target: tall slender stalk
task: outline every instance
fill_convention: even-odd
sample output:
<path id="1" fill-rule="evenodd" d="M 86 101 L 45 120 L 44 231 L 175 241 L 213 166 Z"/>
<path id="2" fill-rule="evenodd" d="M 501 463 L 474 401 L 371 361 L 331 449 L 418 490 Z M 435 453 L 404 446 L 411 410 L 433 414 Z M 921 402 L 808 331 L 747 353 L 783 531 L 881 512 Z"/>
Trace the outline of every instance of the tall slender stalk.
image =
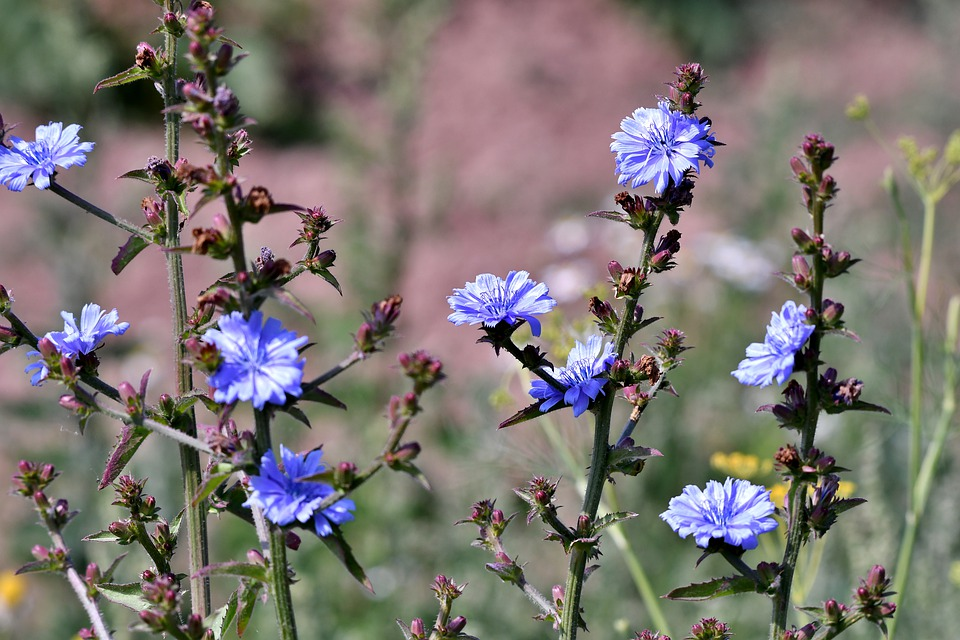
<path id="1" fill-rule="evenodd" d="M 209 577 L 200 575 L 200 570 L 209 563 L 209 547 L 205 506 L 203 501 L 193 507 L 194 498 L 200 486 L 202 469 L 198 450 L 181 444 L 179 449 L 189 565 L 191 608 L 193 613 L 204 616 L 211 613 L 211 603 Z M 174 364 L 176 375 L 177 393 L 180 397 L 193 389 L 192 372 L 181 337 L 185 329 L 188 316 L 181 253 L 166 250 L 165 254 L 173 320 Z M 172 165 L 179 159 L 180 114 L 171 108 L 176 104 L 176 69 L 178 42 L 176 37 L 167 32 L 164 49 L 168 63 L 163 85 L 165 138 L 165 156 Z M 167 248 L 179 247 L 180 214 L 175 198 L 168 194 L 164 203 L 166 216 Z M 191 408 L 184 417 L 185 432 L 194 439 L 197 435 L 195 413 Z M 164 8 L 168 12 L 174 11 L 173 0 L 166 0 Z"/>

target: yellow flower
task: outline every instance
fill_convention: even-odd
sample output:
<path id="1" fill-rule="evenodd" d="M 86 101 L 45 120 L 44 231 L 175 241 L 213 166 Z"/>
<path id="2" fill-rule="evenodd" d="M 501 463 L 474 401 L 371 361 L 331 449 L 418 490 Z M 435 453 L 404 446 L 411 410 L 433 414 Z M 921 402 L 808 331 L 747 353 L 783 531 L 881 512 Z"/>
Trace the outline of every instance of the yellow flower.
<path id="1" fill-rule="evenodd" d="M 6 609 L 13 609 L 22 601 L 26 594 L 26 581 L 20 576 L 11 571 L 7 570 L 0 572 L 0 606 Z"/>
<path id="2" fill-rule="evenodd" d="M 783 509 L 783 504 L 789 488 L 789 484 L 780 482 L 774 485 L 770 488 L 770 498 L 776 507 Z"/>
<path id="3" fill-rule="evenodd" d="M 710 457 L 710 466 L 729 476 L 744 479 L 750 479 L 770 473 L 773 468 L 772 460 L 766 459 L 762 460 L 756 455 L 734 452 L 729 453 L 717 452 Z"/>

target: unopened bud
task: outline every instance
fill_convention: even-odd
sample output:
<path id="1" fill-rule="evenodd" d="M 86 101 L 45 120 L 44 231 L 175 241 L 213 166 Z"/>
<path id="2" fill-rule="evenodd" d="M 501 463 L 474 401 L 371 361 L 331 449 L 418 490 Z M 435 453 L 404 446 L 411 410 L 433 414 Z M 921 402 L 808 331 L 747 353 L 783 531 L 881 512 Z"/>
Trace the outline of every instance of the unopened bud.
<path id="1" fill-rule="evenodd" d="M 447 625 L 447 631 L 453 634 L 457 634 L 461 632 L 467 623 L 467 619 L 463 616 L 457 616 L 450 621 Z"/>

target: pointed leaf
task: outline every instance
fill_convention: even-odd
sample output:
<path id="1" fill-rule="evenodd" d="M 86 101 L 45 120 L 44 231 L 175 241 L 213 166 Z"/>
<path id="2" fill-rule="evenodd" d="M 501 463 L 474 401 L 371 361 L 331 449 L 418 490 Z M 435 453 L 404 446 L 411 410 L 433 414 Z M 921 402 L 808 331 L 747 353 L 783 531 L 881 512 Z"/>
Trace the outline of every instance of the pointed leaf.
<path id="1" fill-rule="evenodd" d="M 152 184 L 153 182 L 146 170 L 141 168 L 129 171 L 119 176 L 118 175 L 118 179 L 135 179 Z"/>
<path id="2" fill-rule="evenodd" d="M 534 419 L 565 407 L 566 405 L 559 404 L 552 408 L 546 412 L 541 412 L 540 407 L 541 401 L 537 401 L 516 413 L 506 420 L 500 423 L 498 429 L 509 427 Z"/>
<path id="3" fill-rule="evenodd" d="M 306 392 L 301 396 L 300 400 L 305 401 L 315 402 L 340 409 L 346 410 L 347 406 L 337 398 L 323 390 L 318 388 L 314 388 Z"/>
<path id="4" fill-rule="evenodd" d="M 178 536 L 180 527 L 183 521 L 184 510 L 181 510 L 174 519 L 169 525 L 169 529 L 172 537 L 176 538 Z"/>
<path id="5" fill-rule="evenodd" d="M 240 592 L 239 599 L 239 611 L 237 617 L 237 622 L 236 629 L 238 637 L 242 637 L 248 625 L 258 598 L 259 592 L 263 586 L 259 583 L 245 583 Z"/>
<path id="6" fill-rule="evenodd" d="M 847 498 L 834 503 L 833 507 L 835 514 L 839 515 L 844 512 L 867 502 L 866 498 Z"/>
<path id="7" fill-rule="evenodd" d="M 198 490 L 192 502 L 192 506 L 195 507 L 198 505 L 210 495 L 235 472 L 231 469 L 230 471 L 213 474 L 204 480 Z"/>
<path id="8" fill-rule="evenodd" d="M 594 211 L 588 214 L 587 217 L 595 217 L 622 222 L 628 222 L 629 218 L 626 213 L 611 211 L 599 210 L 601 211 Z"/>
<path id="9" fill-rule="evenodd" d="M 703 583 L 696 583 L 674 589 L 663 597 L 673 600 L 694 601 L 700 601 L 714 599 L 720 597 L 745 593 L 751 593 L 756 591 L 756 586 L 753 580 L 744 576 L 720 577 Z"/>
<path id="10" fill-rule="evenodd" d="M 309 428 L 312 428 L 308 418 L 302 410 L 295 406 L 292 406 L 280 409 L 282 412 L 286 413 L 294 418 Z"/>
<path id="11" fill-rule="evenodd" d="M 135 611 L 143 611 L 153 607 L 154 605 L 145 599 L 143 595 L 141 586 L 139 582 L 135 583 L 116 584 L 114 583 L 101 583 L 96 585 L 96 589 L 103 597 L 111 602 L 127 607 Z"/>
<path id="12" fill-rule="evenodd" d="M 111 581 L 114 574 L 117 568 L 120 563 L 128 554 L 125 552 L 116 557 L 106 569 L 102 571 L 101 577 L 102 581 L 107 582 Z"/>
<path id="13" fill-rule="evenodd" d="M 134 425 L 124 424 L 117 442 L 106 464 L 104 472 L 97 489 L 101 490 L 108 486 L 120 475 L 127 464 L 151 432 L 145 427 Z"/>
<path id="14" fill-rule="evenodd" d="M 101 530 L 101 531 L 94 533 L 82 538 L 83 541 L 100 542 L 119 542 L 119 537 L 107 530 Z"/>
<path id="15" fill-rule="evenodd" d="M 860 338 L 855 332 L 845 328 L 838 328 L 825 331 L 823 335 L 837 335 L 843 337 L 849 338 L 858 343 L 862 342 Z"/>
<path id="16" fill-rule="evenodd" d="M 237 613 L 238 605 L 238 592 L 234 591 L 225 604 L 205 619 L 204 626 L 213 631 L 214 640 L 221 640 L 224 636 Z"/>
<path id="17" fill-rule="evenodd" d="M 104 79 L 97 83 L 94 90 L 94 94 L 101 89 L 119 86 L 137 81 L 143 79 L 148 79 L 149 75 L 146 70 L 135 65 L 126 70 L 112 76 Z"/>
<path id="18" fill-rule="evenodd" d="M 197 573 L 198 576 L 231 576 L 244 579 L 267 583 L 268 579 L 266 566 L 254 564 L 231 561 L 227 562 L 210 565 L 201 568 Z"/>
<path id="19" fill-rule="evenodd" d="M 860 411 L 884 413 L 889 415 L 890 411 L 882 406 L 858 400 L 856 400 L 851 405 L 841 404 L 824 403 L 823 410 L 828 414 L 837 414 L 846 411 Z"/>
<path id="20" fill-rule="evenodd" d="M 150 244 L 138 235 L 131 235 L 125 244 L 119 248 L 119 251 L 113 259 L 111 263 L 111 270 L 115 275 L 119 275 L 128 264 L 144 249 Z"/>
<path id="21" fill-rule="evenodd" d="M 338 526 L 331 523 L 333 531 L 330 535 L 319 538 L 327 547 L 341 562 L 353 578 L 371 593 L 374 593 L 372 585 L 361 566 L 354 557 L 352 550 L 343 537 L 341 532 Z"/>
<path id="22" fill-rule="evenodd" d="M 272 298 L 284 305 L 290 308 L 307 318 L 316 325 L 316 319 L 306 306 L 290 292 L 278 287 L 271 287 L 260 292 L 261 296 Z"/>
<path id="23" fill-rule="evenodd" d="M 639 514 L 631 512 L 615 512 L 599 518 L 595 521 L 593 531 L 598 532 L 603 529 L 612 525 L 637 517 Z"/>
<path id="24" fill-rule="evenodd" d="M 314 268 L 309 271 L 314 274 L 322 278 L 331 285 L 342 295 L 342 289 L 336 277 L 326 268 Z"/>
<path id="25" fill-rule="evenodd" d="M 32 561 L 21 566 L 14 574 L 19 575 L 30 573 L 58 571 L 53 569 L 50 561 L 46 560 L 40 560 L 38 561 Z"/>
<path id="26" fill-rule="evenodd" d="M 425 475 L 417 466 L 410 462 L 406 461 L 395 461 L 390 465 L 392 469 L 409 475 L 428 491 L 430 491 L 431 487 L 428 480 Z"/>

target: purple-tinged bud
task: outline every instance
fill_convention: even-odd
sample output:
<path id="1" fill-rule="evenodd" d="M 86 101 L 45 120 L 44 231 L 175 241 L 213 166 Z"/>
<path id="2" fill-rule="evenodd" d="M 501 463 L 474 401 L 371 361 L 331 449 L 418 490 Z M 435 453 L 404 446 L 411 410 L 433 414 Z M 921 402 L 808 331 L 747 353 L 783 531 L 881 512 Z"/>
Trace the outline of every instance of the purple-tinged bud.
<path id="1" fill-rule="evenodd" d="M 425 628 L 424 621 L 420 618 L 416 618 L 411 621 L 410 628 L 411 635 L 416 639 L 419 640 L 423 639 L 425 636 Z"/>
<path id="2" fill-rule="evenodd" d="M 827 299 L 823 301 L 823 311 L 821 315 L 823 323 L 827 327 L 835 327 L 842 316 L 844 311 L 844 304 Z"/>
<path id="3" fill-rule="evenodd" d="M 675 266 L 675 262 L 672 262 L 673 253 L 667 249 L 654 254 L 650 259 L 650 267 L 655 272 L 663 272 Z"/>
<path id="4" fill-rule="evenodd" d="M 266 566 L 266 562 L 264 556 L 259 550 L 251 549 L 246 552 L 246 556 L 248 563 L 259 566 Z"/>
<path id="5" fill-rule="evenodd" d="M 80 413 L 88 408 L 80 399 L 73 395 L 69 394 L 60 395 L 59 402 L 58 400 L 60 406 L 69 411 L 76 413 Z"/>
<path id="6" fill-rule="evenodd" d="M 215 70 L 218 74 L 223 75 L 231 68 L 233 57 L 233 47 L 228 43 L 223 43 L 217 53 L 214 64 Z"/>
<path id="7" fill-rule="evenodd" d="M 794 156 L 790 160 L 790 166 L 796 179 L 801 182 L 804 182 L 809 174 L 809 170 L 808 168 L 799 157 Z"/>
<path id="8" fill-rule="evenodd" d="M 804 316 L 808 323 L 815 324 L 818 317 L 816 310 L 811 308 L 807 308 L 804 313 Z"/>
<path id="9" fill-rule="evenodd" d="M 576 531 L 577 535 L 581 537 L 587 537 L 591 535 L 592 531 L 592 521 L 590 517 L 582 513 L 578 518 L 577 522 Z"/>
<path id="10" fill-rule="evenodd" d="M 213 106 L 216 113 L 222 117 L 229 119 L 235 117 L 239 111 L 239 100 L 233 92 L 226 85 L 220 85 L 217 88 L 213 101 Z"/>
<path id="11" fill-rule="evenodd" d="M 335 250 L 329 249 L 318 254 L 313 260 L 313 265 L 325 269 L 333 266 L 337 256 Z"/>
<path id="12" fill-rule="evenodd" d="M 618 261 L 615 260 L 608 263 L 608 272 L 615 284 L 617 283 L 624 271 L 624 269 Z"/>
<path id="13" fill-rule="evenodd" d="M 145 197 L 141 202 L 141 206 L 145 219 L 150 226 L 156 229 L 164 226 L 164 212 L 162 203 L 155 198 L 149 197 Z"/>
<path id="14" fill-rule="evenodd" d="M 829 200 L 835 197 L 838 190 L 835 179 L 831 176 L 825 175 L 821 181 L 819 188 L 819 194 L 822 200 Z"/>
<path id="15" fill-rule="evenodd" d="M 85 574 L 85 578 L 88 584 L 93 585 L 97 584 L 102 579 L 102 575 L 98 566 L 96 563 L 89 563 L 86 568 Z"/>
<path id="16" fill-rule="evenodd" d="M 60 355 L 58 349 L 55 343 L 48 338 L 44 337 L 38 341 L 38 351 L 45 360 L 51 358 L 56 355 Z"/>
<path id="17" fill-rule="evenodd" d="M 163 15 L 161 20 L 162 26 L 164 30 L 172 35 L 176 38 L 182 37 L 184 31 L 183 25 L 176 13 L 168 12 Z"/>
<path id="18" fill-rule="evenodd" d="M 189 43 L 188 50 L 189 54 L 197 61 L 201 61 L 205 58 L 206 54 L 206 48 L 200 43 L 196 41 L 192 41 Z"/>
<path id="19" fill-rule="evenodd" d="M 798 228 L 793 228 L 791 231 L 791 235 L 795 243 L 800 251 L 806 254 L 815 252 L 816 248 L 815 244 L 812 238 L 807 234 L 805 230 Z"/>
<path id="20" fill-rule="evenodd" d="M 384 457 L 385 462 L 391 467 L 412 461 L 421 453 L 421 446 L 416 442 L 411 442 L 403 445 L 397 448 L 392 452 L 388 452 Z"/>
<path id="21" fill-rule="evenodd" d="M 356 473 L 358 469 L 357 465 L 352 462 L 345 461 L 340 463 L 334 473 L 334 486 L 338 488 L 345 489 L 351 488 L 356 477 Z"/>
<path id="22" fill-rule="evenodd" d="M 447 625 L 447 629 L 448 633 L 459 634 L 463 629 L 467 623 L 467 619 L 463 616 L 457 616 L 450 621 Z"/>
<path id="23" fill-rule="evenodd" d="M 152 46 L 145 42 L 140 42 L 137 46 L 137 53 L 135 59 L 135 63 L 137 67 L 143 70 L 154 71 L 156 63 L 156 53 Z"/>
<path id="24" fill-rule="evenodd" d="M 829 599 L 823 604 L 824 619 L 827 624 L 834 625 L 841 622 L 844 606 L 833 599 Z"/>
<path id="25" fill-rule="evenodd" d="M 139 401 L 139 395 L 132 385 L 128 381 L 123 381 L 118 386 L 118 391 L 123 402 L 128 405 Z"/>
<path id="26" fill-rule="evenodd" d="M 551 595 L 553 599 L 554 603 L 558 604 L 558 605 L 563 603 L 565 598 L 565 588 L 561 585 L 557 584 L 552 587 L 551 591 Z"/>
<path id="27" fill-rule="evenodd" d="M 811 285 L 810 270 L 810 266 L 805 257 L 801 254 L 797 254 L 792 257 L 793 277 L 794 284 L 801 290 L 805 291 L 809 289 Z"/>
<path id="28" fill-rule="evenodd" d="M 495 525 L 502 525 L 505 521 L 505 517 L 503 512 L 499 509 L 494 509 L 491 515 L 491 523 Z"/>
<path id="29" fill-rule="evenodd" d="M 50 551 L 45 547 L 41 545 L 34 545 L 31 550 L 31 553 L 36 560 L 41 561 L 45 561 L 50 559 Z"/>
<path id="30" fill-rule="evenodd" d="M 877 593 L 881 593 L 889 586 L 889 582 L 886 577 L 885 568 L 881 565 L 874 565 L 869 572 L 864 584 L 868 588 Z"/>
<path id="31" fill-rule="evenodd" d="M 285 544 L 287 548 L 293 551 L 297 551 L 300 548 L 302 541 L 301 537 L 293 531 L 287 531 L 285 537 Z"/>
<path id="32" fill-rule="evenodd" d="M 610 365 L 609 374 L 610 379 L 616 382 L 622 383 L 630 381 L 631 375 L 632 364 L 630 361 L 622 359 L 617 359 Z"/>
<path id="33" fill-rule="evenodd" d="M 157 610 L 150 609 L 140 611 L 138 614 L 142 622 L 154 632 L 162 632 L 166 630 L 166 616 Z"/>
<path id="34" fill-rule="evenodd" d="M 43 491 L 36 491 L 33 495 L 33 499 L 36 506 L 41 510 L 45 511 L 51 509 L 51 504 L 49 499 Z"/>
<path id="35" fill-rule="evenodd" d="M 50 511 L 51 519 L 57 528 L 61 528 L 69 522 L 74 514 L 71 513 L 69 509 L 69 504 L 67 500 L 62 498 L 57 500 Z"/>
<path id="36" fill-rule="evenodd" d="M 205 629 L 202 616 L 198 614 L 189 614 L 184 630 L 190 640 L 202 640 L 205 632 Z"/>

